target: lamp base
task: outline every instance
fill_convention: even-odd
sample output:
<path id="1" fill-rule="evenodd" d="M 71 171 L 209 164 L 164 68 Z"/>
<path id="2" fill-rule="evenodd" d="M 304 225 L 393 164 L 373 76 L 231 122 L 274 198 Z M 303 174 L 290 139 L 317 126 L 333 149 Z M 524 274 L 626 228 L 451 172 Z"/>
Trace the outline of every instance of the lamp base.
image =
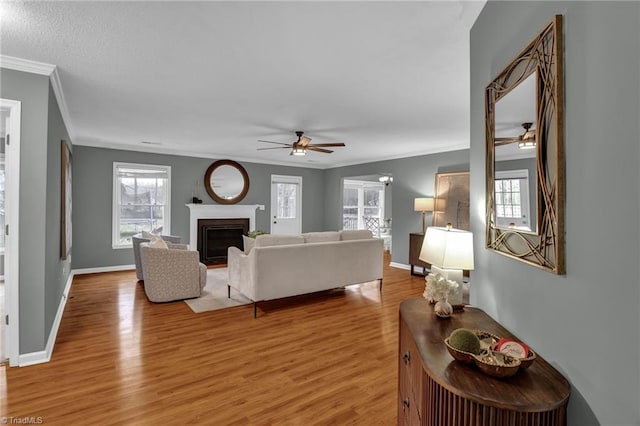
<path id="1" fill-rule="evenodd" d="M 451 305 L 463 305 L 463 270 L 455 269 L 443 269 L 436 266 L 432 264 L 431 271 L 434 274 L 440 274 L 447 279 L 454 281 L 458 283 L 458 287 L 454 293 L 449 296 L 448 300 Z"/>

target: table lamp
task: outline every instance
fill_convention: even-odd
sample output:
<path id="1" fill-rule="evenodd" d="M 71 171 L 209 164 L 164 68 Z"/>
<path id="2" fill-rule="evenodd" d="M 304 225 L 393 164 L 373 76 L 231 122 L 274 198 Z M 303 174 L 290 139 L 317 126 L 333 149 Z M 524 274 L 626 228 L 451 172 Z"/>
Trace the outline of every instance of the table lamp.
<path id="1" fill-rule="evenodd" d="M 422 220 L 423 224 L 422 229 L 422 233 L 426 233 L 426 212 L 432 212 L 434 209 L 434 199 L 430 197 L 423 198 L 414 198 L 414 211 L 418 211 L 422 212 Z"/>
<path id="2" fill-rule="evenodd" d="M 429 227 L 426 232 L 420 254 L 419 259 L 432 265 L 431 272 L 434 274 L 440 274 L 449 280 L 456 281 L 459 285 L 455 293 L 449 298 L 449 302 L 453 305 L 462 304 L 463 286 L 463 270 L 470 270 L 474 269 L 473 247 L 473 233 L 449 227 Z"/>

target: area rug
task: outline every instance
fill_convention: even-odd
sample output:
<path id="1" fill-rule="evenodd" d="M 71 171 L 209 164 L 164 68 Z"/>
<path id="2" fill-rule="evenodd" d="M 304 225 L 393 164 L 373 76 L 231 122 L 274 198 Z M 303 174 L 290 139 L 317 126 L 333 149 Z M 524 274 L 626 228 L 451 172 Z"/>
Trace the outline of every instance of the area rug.
<path id="1" fill-rule="evenodd" d="M 231 298 L 227 298 L 227 268 L 207 269 L 207 282 L 199 298 L 186 300 L 185 303 L 196 313 L 217 310 L 235 306 L 245 305 L 252 302 L 234 289 L 231 289 Z"/>

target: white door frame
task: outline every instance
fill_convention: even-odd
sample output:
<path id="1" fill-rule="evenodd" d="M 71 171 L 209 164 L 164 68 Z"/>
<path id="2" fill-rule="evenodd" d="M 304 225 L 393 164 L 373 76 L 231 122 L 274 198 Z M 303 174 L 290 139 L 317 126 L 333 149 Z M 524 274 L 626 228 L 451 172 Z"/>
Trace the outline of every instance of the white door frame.
<path id="1" fill-rule="evenodd" d="M 275 217 L 276 213 L 275 197 L 273 191 L 273 183 L 293 183 L 298 185 L 297 201 L 296 208 L 296 213 L 298 220 L 298 226 L 297 233 L 302 233 L 302 185 L 303 181 L 302 176 L 273 175 L 271 174 L 270 195 L 271 204 L 270 215 L 270 226 L 272 234 L 273 222 L 273 218 Z"/>
<path id="2" fill-rule="evenodd" d="M 9 319 L 9 323 L 6 327 L 5 340 L 5 352 L 9 360 L 9 366 L 17 366 L 19 355 L 19 193 L 20 175 L 21 105 L 20 101 L 0 99 L 0 108 L 10 109 L 10 142 L 5 149 L 5 221 L 9 228 L 9 233 L 6 237 L 5 252 L 5 310 Z M 0 320 L 5 321 L 5 317 Z"/>

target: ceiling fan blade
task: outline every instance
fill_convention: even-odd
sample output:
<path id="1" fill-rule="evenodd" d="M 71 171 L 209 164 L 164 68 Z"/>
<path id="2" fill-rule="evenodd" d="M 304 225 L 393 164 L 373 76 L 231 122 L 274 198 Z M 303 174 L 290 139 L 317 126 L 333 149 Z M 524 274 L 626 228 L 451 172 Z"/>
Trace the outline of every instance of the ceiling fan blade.
<path id="1" fill-rule="evenodd" d="M 298 144 L 304 146 L 308 146 L 311 141 L 311 138 L 309 138 L 306 136 L 301 136 L 300 141 L 299 139 Z"/>
<path id="2" fill-rule="evenodd" d="M 258 142 L 268 143 L 275 144 L 284 145 L 290 147 L 293 145 L 291 144 L 283 143 L 270 141 L 262 140 L 258 140 Z"/>
<path id="3" fill-rule="evenodd" d="M 307 150 L 319 152 L 326 153 L 333 153 L 333 151 L 331 150 L 320 148 L 314 145 L 312 145 L 306 147 Z"/>
<path id="4" fill-rule="evenodd" d="M 307 146 L 322 147 L 343 147 L 347 146 L 343 143 L 323 143 L 319 144 L 311 144 Z"/>
<path id="5" fill-rule="evenodd" d="M 522 140 L 520 136 L 516 137 L 502 138 L 494 138 L 495 142 L 517 142 Z"/>
<path id="6" fill-rule="evenodd" d="M 500 146 L 509 145 L 514 143 L 521 142 L 518 140 L 514 140 L 498 141 L 496 140 L 494 144 L 496 146 Z"/>
<path id="7" fill-rule="evenodd" d="M 283 146 L 281 147 L 263 148 L 257 148 L 257 150 L 265 150 L 282 149 L 291 149 L 291 147 L 289 146 Z"/>

